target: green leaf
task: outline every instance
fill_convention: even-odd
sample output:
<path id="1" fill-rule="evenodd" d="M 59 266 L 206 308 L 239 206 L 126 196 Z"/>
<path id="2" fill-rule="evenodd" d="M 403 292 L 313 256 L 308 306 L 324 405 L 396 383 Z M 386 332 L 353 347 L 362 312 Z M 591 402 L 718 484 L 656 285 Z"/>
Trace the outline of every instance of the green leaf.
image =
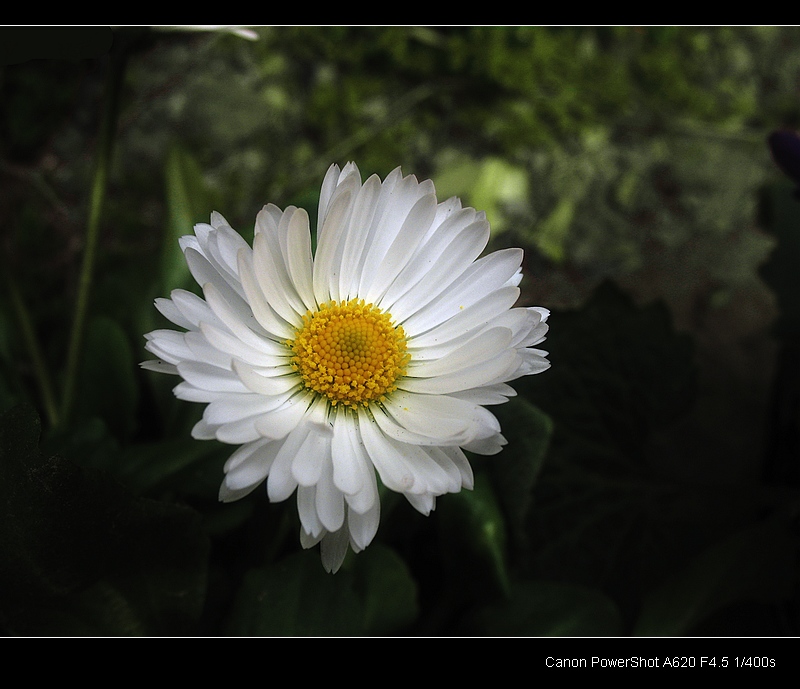
<path id="1" fill-rule="evenodd" d="M 138 389 L 134 355 L 127 335 L 115 321 L 105 317 L 96 317 L 90 322 L 86 335 L 79 384 L 79 398 L 76 405 L 79 412 L 79 418 L 88 419 L 96 416 L 103 419 L 116 438 L 123 440 L 129 437 L 135 429 L 138 403 Z"/>
<path id="2" fill-rule="evenodd" d="M 522 561 L 529 575 L 538 579 L 572 581 L 603 590 L 617 600 L 626 599 L 632 605 L 691 543 L 718 537 L 721 512 L 713 512 L 723 501 L 710 502 L 707 491 L 682 491 L 668 479 L 696 455 L 663 449 L 672 425 L 689 414 L 694 402 L 696 372 L 691 338 L 675 331 L 664 304 L 637 305 L 614 284 L 604 283 L 581 310 L 552 313 L 547 343 L 552 367 L 544 374 L 515 382 L 518 392 L 552 418 L 553 430 L 545 464 L 533 488 L 533 503 L 526 517 L 527 551 Z"/>
<path id="3" fill-rule="evenodd" d="M 176 482 L 181 478 L 185 479 L 180 487 L 182 493 L 192 493 L 194 488 L 203 487 L 200 492 L 207 492 L 208 485 L 212 486 L 211 493 L 215 496 L 223 475 L 223 464 L 232 452 L 230 447 L 216 442 L 200 441 L 187 437 L 129 446 L 121 454 L 119 472 L 120 479 L 135 492 L 146 493 L 161 489 L 167 486 L 176 487 Z"/>
<path id="4" fill-rule="evenodd" d="M 583 309 L 552 314 L 547 342 L 552 367 L 543 375 L 517 381 L 516 386 L 524 396 L 553 418 L 555 425 L 553 445 L 561 455 L 584 461 L 593 469 L 599 468 L 598 454 L 619 467 L 620 460 L 632 467 L 641 466 L 650 433 L 665 427 L 690 411 L 695 397 L 696 375 L 691 337 L 675 331 L 665 304 L 657 302 L 640 308 L 612 282 L 600 284 Z"/>
<path id="5" fill-rule="evenodd" d="M 176 145 L 169 150 L 165 164 L 166 194 L 167 209 L 169 221 L 161 256 L 161 294 L 168 294 L 173 289 L 187 286 L 191 279 L 187 264 L 178 242 L 179 238 L 192 233 L 194 225 L 200 222 L 208 222 L 212 211 L 215 210 L 211 192 L 206 184 L 198 161 L 188 152 Z"/>
<path id="6" fill-rule="evenodd" d="M 713 613 L 732 603 L 744 600 L 777 602 L 789 598 L 793 592 L 793 575 L 797 566 L 796 539 L 785 526 L 777 522 L 765 522 L 742 530 L 713 545 L 695 558 L 685 567 L 671 576 L 658 588 L 647 595 L 634 634 L 642 636 L 676 636 L 686 634 Z"/>
<path id="7" fill-rule="evenodd" d="M 477 473 L 473 491 L 463 490 L 459 493 L 440 497 L 437 502 L 438 522 L 445 563 L 456 586 L 482 598 L 493 593 L 504 593 L 508 591 L 509 581 L 506 560 L 506 542 L 507 538 L 505 522 L 493 489 L 487 477 Z M 465 571 L 470 572 L 468 577 L 462 576 Z"/>
<path id="8" fill-rule="evenodd" d="M 510 534 L 519 547 L 523 547 L 527 541 L 525 522 L 532 499 L 532 491 L 543 467 L 553 430 L 553 422 L 549 416 L 523 398 L 517 397 L 493 410 L 500 422 L 503 434 L 509 442 L 501 455 L 482 461 L 490 476 L 499 502 L 507 519 Z"/>
<path id="9" fill-rule="evenodd" d="M 378 544 L 373 544 L 365 551 L 357 555 L 333 576 L 325 572 L 316 549 L 291 555 L 276 564 L 247 572 L 236 598 L 227 627 L 227 634 L 238 636 L 339 636 L 394 633 L 413 621 L 417 614 L 416 587 L 405 566 L 398 557 Z"/>
<path id="10" fill-rule="evenodd" d="M 405 563 L 395 552 L 379 543 L 375 543 L 351 559 L 356 586 L 362 597 L 364 609 L 364 627 L 367 634 L 374 635 L 385 635 L 399 632 L 411 625 L 418 615 L 417 588 Z"/>
<path id="11" fill-rule="evenodd" d="M 571 584 L 543 581 L 516 582 L 511 588 L 508 599 L 501 603 L 483 607 L 477 611 L 469 618 L 468 627 L 472 634 L 494 636 L 614 636 L 621 634 L 622 625 L 620 613 L 614 603 L 599 591 Z"/>

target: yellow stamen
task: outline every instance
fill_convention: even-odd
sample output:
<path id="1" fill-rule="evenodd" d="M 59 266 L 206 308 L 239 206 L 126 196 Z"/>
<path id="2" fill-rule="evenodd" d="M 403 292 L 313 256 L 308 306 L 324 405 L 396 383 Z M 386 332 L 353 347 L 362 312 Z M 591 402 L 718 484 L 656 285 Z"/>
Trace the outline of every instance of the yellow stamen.
<path id="1" fill-rule="evenodd" d="M 294 351 L 293 366 L 301 375 L 306 387 L 328 398 L 332 405 L 342 404 L 352 408 L 382 400 L 386 394 L 396 389 L 396 380 L 404 375 L 410 356 L 407 352 L 405 334 L 401 326 L 393 326 L 391 316 L 363 300 L 354 299 L 347 301 L 333 301 L 322 304 L 317 311 L 308 311 L 303 317 L 303 325 L 296 330 L 295 339 L 286 343 Z"/>

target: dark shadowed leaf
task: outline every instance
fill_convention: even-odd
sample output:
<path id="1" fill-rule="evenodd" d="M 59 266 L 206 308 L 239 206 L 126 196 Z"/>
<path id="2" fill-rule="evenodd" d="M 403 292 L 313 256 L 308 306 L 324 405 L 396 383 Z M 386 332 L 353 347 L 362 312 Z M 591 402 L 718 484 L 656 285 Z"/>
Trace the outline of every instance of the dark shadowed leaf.
<path id="1" fill-rule="evenodd" d="M 553 430 L 552 420 L 546 414 L 523 398 L 517 396 L 508 403 L 492 410 L 499 419 L 503 434 L 508 439 L 508 444 L 500 455 L 487 458 L 483 463 L 491 479 L 499 502 L 506 517 L 510 536 L 517 548 L 524 548 L 527 542 L 525 522 L 531 502 L 533 488 L 543 466 Z"/>
<path id="2" fill-rule="evenodd" d="M 172 634 L 186 632 L 201 613 L 204 596 L 208 545 L 196 513 L 175 505 L 135 498 L 103 472 L 82 468 L 72 461 L 56 456 L 47 457 L 38 450 L 39 419 L 31 409 L 16 407 L 0 418 L 0 502 L 4 511 L 0 526 L 0 605 L 5 633 L 26 635 L 125 634 Z"/>
<path id="3" fill-rule="evenodd" d="M 166 201 L 168 216 L 168 230 L 165 234 L 161 258 L 161 294 L 168 295 L 173 288 L 188 287 L 190 276 L 187 264 L 178 242 L 180 237 L 192 234 L 194 225 L 199 222 L 208 222 L 211 212 L 215 210 L 211 192 L 203 179 L 202 170 L 198 162 L 190 153 L 176 144 L 170 148 L 165 161 Z"/>
<path id="4" fill-rule="evenodd" d="M 374 544 L 353 559 L 351 569 L 346 566 L 334 575 L 326 573 L 321 565 L 317 550 L 296 553 L 273 565 L 248 572 L 237 595 L 227 629 L 228 634 L 236 636 L 355 636 L 398 632 L 411 622 L 417 614 L 415 585 L 401 560 L 378 544 Z"/>
<path id="5" fill-rule="evenodd" d="M 674 636 L 686 634 L 714 612 L 736 601 L 747 600 L 779 602 L 791 596 L 796 582 L 791 581 L 797 562 L 797 538 L 780 522 L 765 522 L 738 532 L 707 549 L 645 598 L 642 612 L 635 629 L 636 634 L 644 636 Z"/>
<path id="6" fill-rule="evenodd" d="M 112 434 L 119 439 L 127 439 L 135 428 L 138 391 L 135 375 L 136 362 L 129 339 L 119 324 L 109 318 L 97 317 L 90 322 L 87 332 L 79 385 L 78 409 L 81 418 L 99 417 L 104 420 Z"/>
<path id="7" fill-rule="evenodd" d="M 475 486 L 473 491 L 463 490 L 456 494 L 444 496 L 439 499 L 437 508 L 441 547 L 445 557 L 445 565 L 453 582 L 452 586 L 470 595 L 482 598 L 507 591 L 509 584 L 506 557 L 507 538 L 505 521 L 492 486 L 488 479 L 480 473 L 475 476 Z"/>
<path id="8" fill-rule="evenodd" d="M 503 602 L 480 609 L 470 620 L 469 626 L 473 634 L 495 636 L 607 636 L 620 635 L 622 628 L 620 613 L 613 602 L 598 591 L 564 583 L 541 581 L 529 581 L 513 584 L 508 599 Z"/>

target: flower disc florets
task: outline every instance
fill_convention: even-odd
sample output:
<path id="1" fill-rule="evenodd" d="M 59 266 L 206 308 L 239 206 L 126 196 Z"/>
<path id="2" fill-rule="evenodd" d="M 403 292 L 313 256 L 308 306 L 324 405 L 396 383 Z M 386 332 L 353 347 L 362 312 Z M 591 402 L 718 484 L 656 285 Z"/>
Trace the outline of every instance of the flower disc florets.
<path id="1" fill-rule="evenodd" d="M 403 375 L 410 356 L 407 352 L 405 334 L 401 326 L 393 326 L 390 315 L 363 300 L 353 299 L 348 301 L 323 303 L 317 311 L 309 310 L 303 317 L 303 325 L 298 329 L 294 340 L 287 342 L 295 355 L 292 361 L 293 368 L 299 372 L 306 387 L 327 398 L 332 406 L 340 404 L 356 409 L 359 405 L 368 406 L 370 402 L 383 400 L 386 394 L 396 390 L 396 380 Z"/>

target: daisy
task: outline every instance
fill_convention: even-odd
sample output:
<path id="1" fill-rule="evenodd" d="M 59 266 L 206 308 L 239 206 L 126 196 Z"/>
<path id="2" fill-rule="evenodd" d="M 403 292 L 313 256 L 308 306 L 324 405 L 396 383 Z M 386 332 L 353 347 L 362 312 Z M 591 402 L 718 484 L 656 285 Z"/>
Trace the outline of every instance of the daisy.
<path id="1" fill-rule="evenodd" d="M 320 542 L 323 567 L 336 572 L 350 547 L 357 553 L 368 546 L 378 530 L 380 511 L 378 483 L 405 496 L 414 508 L 426 515 L 434 509 L 437 496 L 473 487 L 473 473 L 463 450 L 486 455 L 498 453 L 505 443 L 498 421 L 483 405 L 500 404 L 516 393 L 507 382 L 548 369 L 547 352 L 534 348 L 546 338 L 548 310 L 539 307 L 513 308 L 520 291 L 522 249 L 506 249 L 480 257 L 491 233 L 484 213 L 462 206 L 457 197 L 438 203 L 433 184 L 395 170 L 382 182 L 376 175 L 362 182 L 358 168 L 351 162 L 342 169 L 332 165 L 324 179 L 319 200 L 317 246 L 313 252 L 308 213 L 301 208 L 266 205 L 257 216 L 252 249 L 217 212 L 180 241 L 187 263 L 205 298 L 180 289 L 155 302 L 159 312 L 184 331 L 158 330 L 146 335 L 146 348 L 159 359 L 141 364 L 146 368 L 182 377 L 174 392 L 179 399 L 207 404 L 191 435 L 239 446 L 226 462 L 219 499 L 229 502 L 244 497 L 265 480 L 270 501 L 284 501 L 295 492 L 301 526 L 300 541 L 306 549 Z"/>

